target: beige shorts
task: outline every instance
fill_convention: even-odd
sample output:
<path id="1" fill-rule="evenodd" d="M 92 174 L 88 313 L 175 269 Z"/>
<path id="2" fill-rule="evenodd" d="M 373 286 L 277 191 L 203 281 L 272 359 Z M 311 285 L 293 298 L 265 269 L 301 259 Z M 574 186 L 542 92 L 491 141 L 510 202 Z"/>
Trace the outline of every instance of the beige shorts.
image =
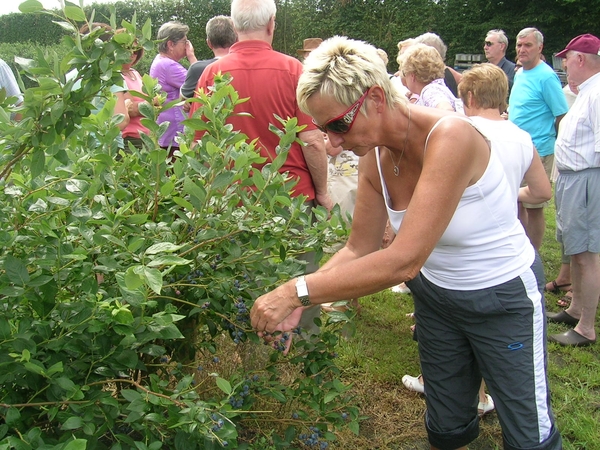
<path id="1" fill-rule="evenodd" d="M 540 158 L 544 167 L 547 176 L 552 184 L 552 173 L 554 162 L 554 154 L 550 155 L 540 157 Z M 523 207 L 530 209 L 538 209 L 543 208 L 549 206 L 550 202 L 551 201 L 547 201 L 539 204 L 522 203 Z M 524 181 L 521 186 L 528 186 Z"/>

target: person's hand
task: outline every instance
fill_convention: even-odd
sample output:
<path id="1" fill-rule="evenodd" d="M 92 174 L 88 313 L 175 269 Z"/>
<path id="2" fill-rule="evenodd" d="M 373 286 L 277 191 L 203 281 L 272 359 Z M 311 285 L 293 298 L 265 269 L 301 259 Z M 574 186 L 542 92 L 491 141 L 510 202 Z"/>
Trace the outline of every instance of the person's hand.
<path id="1" fill-rule="evenodd" d="M 259 336 L 277 331 L 289 331 L 298 327 L 303 308 L 298 306 L 299 302 L 297 298 L 294 281 L 294 279 L 284 284 L 272 291 L 258 298 L 255 302 L 250 312 L 251 326 L 258 332 Z"/>
<path id="2" fill-rule="evenodd" d="M 185 45 L 186 49 L 186 55 L 187 59 L 191 61 L 192 59 L 195 61 L 196 61 L 195 52 L 194 54 L 194 49 L 193 45 L 190 40 L 187 40 Z"/>
<path id="3" fill-rule="evenodd" d="M 317 193 L 315 197 L 315 203 L 324 207 L 329 211 L 331 211 L 334 205 L 334 204 L 331 198 L 328 193 L 321 194 Z"/>

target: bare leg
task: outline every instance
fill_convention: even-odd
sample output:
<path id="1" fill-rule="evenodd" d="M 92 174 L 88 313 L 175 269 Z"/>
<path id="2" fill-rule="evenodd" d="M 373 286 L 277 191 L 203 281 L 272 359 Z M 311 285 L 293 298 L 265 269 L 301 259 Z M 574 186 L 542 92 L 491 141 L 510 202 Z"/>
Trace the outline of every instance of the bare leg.
<path id="1" fill-rule="evenodd" d="M 487 401 L 487 399 L 485 391 L 485 382 L 486 381 L 482 380 L 479 391 L 479 402 L 484 403 L 488 402 Z"/>
<path id="2" fill-rule="evenodd" d="M 596 313 L 600 294 L 600 260 L 598 254 L 587 252 L 571 256 L 571 274 L 573 282 L 573 298 L 570 307 L 566 310 L 568 314 L 575 318 L 579 318 L 579 322 L 575 328 L 575 331 L 588 339 L 596 339 L 596 334 L 594 326 L 596 317 Z"/>
<path id="3" fill-rule="evenodd" d="M 563 286 L 559 289 L 566 292 L 570 288 L 571 280 L 571 274 L 570 263 L 562 263 L 559 272 L 554 281 L 557 286 Z M 554 289 L 552 282 L 546 283 L 546 290 L 553 291 Z"/>
<path id="4" fill-rule="evenodd" d="M 527 209 L 527 217 L 526 232 L 534 248 L 539 251 L 541 247 L 543 240 L 545 228 L 544 208 L 537 208 L 535 209 Z"/>

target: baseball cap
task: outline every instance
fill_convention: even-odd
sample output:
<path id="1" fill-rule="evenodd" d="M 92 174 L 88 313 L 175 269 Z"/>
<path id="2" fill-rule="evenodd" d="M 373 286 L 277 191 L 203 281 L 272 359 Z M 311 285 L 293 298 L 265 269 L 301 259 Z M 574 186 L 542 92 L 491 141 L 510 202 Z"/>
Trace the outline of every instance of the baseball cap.
<path id="1" fill-rule="evenodd" d="M 565 49 L 555 55 L 556 56 L 561 58 L 565 58 L 568 51 L 577 51 L 583 53 L 591 54 L 600 55 L 600 39 L 594 35 L 588 34 L 583 34 L 572 39 L 568 44 Z"/>

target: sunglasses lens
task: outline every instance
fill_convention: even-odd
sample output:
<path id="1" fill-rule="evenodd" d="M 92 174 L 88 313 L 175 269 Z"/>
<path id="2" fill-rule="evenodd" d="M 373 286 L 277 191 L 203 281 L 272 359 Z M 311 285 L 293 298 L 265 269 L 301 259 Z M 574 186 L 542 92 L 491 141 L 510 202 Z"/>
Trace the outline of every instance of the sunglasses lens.
<path id="1" fill-rule="evenodd" d="M 327 130 L 334 133 L 341 134 L 345 133 L 349 131 L 349 125 L 341 119 L 334 121 L 327 124 L 326 125 Z"/>

